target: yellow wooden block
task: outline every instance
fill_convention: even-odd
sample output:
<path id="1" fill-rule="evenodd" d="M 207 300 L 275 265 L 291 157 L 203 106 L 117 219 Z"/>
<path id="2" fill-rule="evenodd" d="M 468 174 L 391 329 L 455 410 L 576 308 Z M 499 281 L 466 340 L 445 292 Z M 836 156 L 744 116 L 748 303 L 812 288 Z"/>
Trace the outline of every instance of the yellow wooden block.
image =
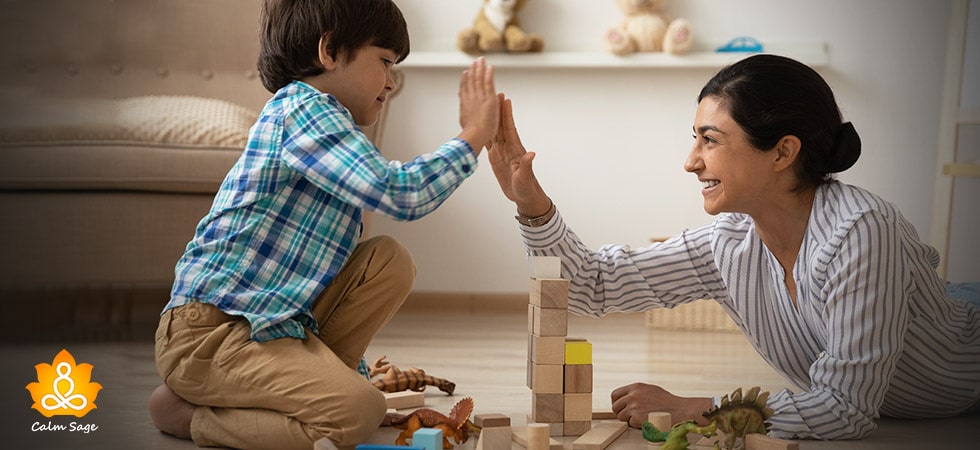
<path id="1" fill-rule="evenodd" d="M 574 339 L 567 339 L 565 343 L 565 364 L 592 364 L 592 345 L 589 341 Z"/>

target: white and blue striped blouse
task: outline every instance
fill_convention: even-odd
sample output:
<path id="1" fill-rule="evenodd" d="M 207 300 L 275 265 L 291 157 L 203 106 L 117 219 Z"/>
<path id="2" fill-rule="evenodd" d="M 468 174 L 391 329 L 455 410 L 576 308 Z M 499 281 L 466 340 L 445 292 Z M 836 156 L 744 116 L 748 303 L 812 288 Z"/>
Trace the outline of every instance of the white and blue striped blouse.
<path id="1" fill-rule="evenodd" d="M 719 302 L 769 364 L 800 388 L 797 393 L 785 389 L 770 396 L 769 405 L 777 412 L 771 420 L 773 436 L 786 438 L 844 439 L 861 438 L 875 429 L 875 419 L 881 415 L 906 418 L 944 417 L 961 413 L 980 400 L 980 309 L 947 296 L 945 283 L 937 274 L 938 252 L 918 239 L 917 233 L 894 206 L 865 190 L 833 181 L 818 188 L 805 236 L 792 275 L 796 281 L 798 307 L 794 305 L 784 282 L 784 270 L 756 233 L 752 218 L 742 214 L 722 214 L 710 225 L 688 230 L 661 243 L 637 250 L 624 245 L 607 245 L 595 252 L 586 247 L 558 216 L 542 227 L 520 227 L 530 255 L 556 255 L 563 259 L 563 274 L 570 279 L 569 310 L 579 315 L 600 316 L 610 312 L 633 312 L 672 306 L 709 297 Z"/>

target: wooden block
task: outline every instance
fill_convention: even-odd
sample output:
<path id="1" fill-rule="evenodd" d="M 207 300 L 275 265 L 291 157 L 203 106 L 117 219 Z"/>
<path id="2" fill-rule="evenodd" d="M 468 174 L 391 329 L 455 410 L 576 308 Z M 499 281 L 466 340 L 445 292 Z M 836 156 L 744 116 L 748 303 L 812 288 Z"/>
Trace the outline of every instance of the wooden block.
<path id="1" fill-rule="evenodd" d="M 374 444 L 359 444 L 354 448 L 357 450 L 425 450 L 420 447 L 412 446 L 386 445 Z M 315 447 L 315 450 L 322 450 L 318 447 Z M 319 441 L 315 444 L 315 445 L 319 445 Z"/>
<path id="2" fill-rule="evenodd" d="M 647 420 L 661 432 L 667 431 L 671 429 L 673 425 L 671 413 L 667 412 L 649 412 Z"/>
<path id="3" fill-rule="evenodd" d="M 529 335 L 529 360 L 539 364 L 564 364 L 565 357 L 564 353 L 565 347 L 565 338 L 562 336 L 540 336 L 530 333 Z"/>
<path id="4" fill-rule="evenodd" d="M 719 431 L 715 435 L 708 437 L 700 436 L 700 438 L 695 435 L 689 434 L 689 440 L 695 441 L 691 444 L 692 450 L 697 449 L 714 449 L 716 444 L 720 447 L 723 446 L 727 437 L 724 433 Z"/>
<path id="5" fill-rule="evenodd" d="M 549 446 L 550 437 L 548 424 L 540 423 L 530 423 L 526 425 L 527 435 L 527 441 L 526 450 L 547 450 Z"/>
<path id="6" fill-rule="evenodd" d="M 587 421 L 568 421 L 564 422 L 563 432 L 563 436 L 580 436 L 584 434 L 590 430 L 592 424 L 591 419 Z"/>
<path id="7" fill-rule="evenodd" d="M 610 410 L 594 410 L 592 414 L 592 420 L 618 420 L 618 416 Z"/>
<path id="8" fill-rule="evenodd" d="M 574 441 L 572 446 L 573 450 L 603 450 L 619 437 L 627 428 L 627 423 L 619 421 L 601 421 L 589 431 Z"/>
<path id="9" fill-rule="evenodd" d="M 512 432 L 509 423 L 509 417 L 503 416 L 507 418 L 508 426 L 499 426 L 483 427 L 480 433 L 479 439 L 476 446 L 476 450 L 511 450 L 512 446 Z"/>
<path id="10" fill-rule="evenodd" d="M 744 437 L 746 450 L 799 450 L 799 443 L 775 438 L 765 435 L 757 433 L 751 433 Z"/>
<path id="11" fill-rule="evenodd" d="M 531 280 L 529 300 L 530 304 L 543 308 L 554 309 L 568 309 L 568 292 L 569 280 L 557 278 L 536 278 Z"/>
<path id="12" fill-rule="evenodd" d="M 529 334 L 533 334 L 534 329 L 535 317 L 535 306 L 528 303 L 528 324 L 527 329 Z"/>
<path id="13" fill-rule="evenodd" d="M 592 364 L 592 344 L 586 340 L 576 339 L 566 339 L 565 346 L 565 364 Z"/>
<path id="14" fill-rule="evenodd" d="M 424 392 L 417 392 L 410 390 L 392 393 L 384 393 L 388 409 L 401 409 L 419 407 L 424 406 Z"/>
<path id="15" fill-rule="evenodd" d="M 572 394 L 566 393 L 564 396 L 564 422 L 585 421 L 591 421 L 592 411 L 592 393 L 578 393 Z"/>
<path id="16" fill-rule="evenodd" d="M 551 256 L 531 256 L 529 259 L 530 272 L 531 278 L 561 278 L 561 260 L 559 257 Z"/>
<path id="17" fill-rule="evenodd" d="M 564 378 L 564 365 L 542 364 L 531 363 L 532 370 L 531 377 L 531 389 L 533 393 L 542 394 L 560 394 L 564 392 L 563 386 Z"/>
<path id="18" fill-rule="evenodd" d="M 513 442 L 522 447 L 527 447 L 527 427 L 512 427 L 512 438 Z M 548 450 L 564 450 L 561 442 L 549 437 Z"/>
<path id="19" fill-rule="evenodd" d="M 532 397 L 531 418 L 533 422 L 548 423 L 555 423 L 564 422 L 564 394 L 542 394 L 532 393 Z"/>
<path id="20" fill-rule="evenodd" d="M 589 364 L 581 365 L 564 365 L 564 393 L 593 393 L 593 365 Z"/>
<path id="21" fill-rule="evenodd" d="M 427 450 L 443 450 L 443 433 L 441 429 L 429 428 L 424 428 L 424 427 L 415 431 L 412 436 L 412 445 L 416 447 L 421 447 Z"/>
<path id="22" fill-rule="evenodd" d="M 511 420 L 509 416 L 497 413 L 487 413 L 483 414 L 475 414 L 473 420 L 474 424 L 482 428 L 504 427 L 508 427 L 508 431 L 511 424 Z M 508 443 L 510 439 L 508 436 Z"/>
<path id="23" fill-rule="evenodd" d="M 534 305 L 529 305 L 532 315 L 531 332 L 536 335 L 541 336 L 567 336 L 568 313 L 566 309 L 561 309 L 541 308 Z"/>

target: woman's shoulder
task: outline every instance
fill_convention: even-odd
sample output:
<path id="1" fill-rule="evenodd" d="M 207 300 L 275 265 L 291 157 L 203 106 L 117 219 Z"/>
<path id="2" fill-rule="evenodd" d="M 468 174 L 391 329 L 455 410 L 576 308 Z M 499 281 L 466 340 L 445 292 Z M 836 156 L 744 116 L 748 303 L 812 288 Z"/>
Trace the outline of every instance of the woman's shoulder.
<path id="1" fill-rule="evenodd" d="M 814 199 L 813 214 L 820 215 L 839 221 L 849 221 L 869 213 L 876 214 L 889 218 L 895 218 L 900 216 L 897 207 L 880 196 L 860 187 L 843 183 L 839 181 L 831 181 L 818 187 Z"/>

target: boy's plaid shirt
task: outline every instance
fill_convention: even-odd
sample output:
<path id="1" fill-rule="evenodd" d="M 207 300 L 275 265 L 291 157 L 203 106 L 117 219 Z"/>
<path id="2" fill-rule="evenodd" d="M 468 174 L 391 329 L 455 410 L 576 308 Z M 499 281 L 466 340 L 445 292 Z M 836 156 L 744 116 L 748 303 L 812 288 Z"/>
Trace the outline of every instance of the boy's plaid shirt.
<path id="1" fill-rule="evenodd" d="M 461 139 L 452 139 L 437 150 L 406 163 L 386 160 L 354 123 L 351 115 L 335 98 L 297 80 L 282 89 L 268 102 L 251 131 L 246 149 L 222 183 L 209 213 L 202 219 L 176 268 L 176 279 L 167 309 L 195 301 L 213 304 L 226 313 L 246 317 L 252 325 L 252 339 L 262 341 L 284 337 L 304 338 L 304 327 L 317 333 L 317 324 L 311 312 L 311 304 L 336 275 L 356 246 L 362 227 L 362 210 L 374 211 L 397 220 L 415 220 L 433 211 L 475 170 L 478 162 L 470 145 Z"/>

